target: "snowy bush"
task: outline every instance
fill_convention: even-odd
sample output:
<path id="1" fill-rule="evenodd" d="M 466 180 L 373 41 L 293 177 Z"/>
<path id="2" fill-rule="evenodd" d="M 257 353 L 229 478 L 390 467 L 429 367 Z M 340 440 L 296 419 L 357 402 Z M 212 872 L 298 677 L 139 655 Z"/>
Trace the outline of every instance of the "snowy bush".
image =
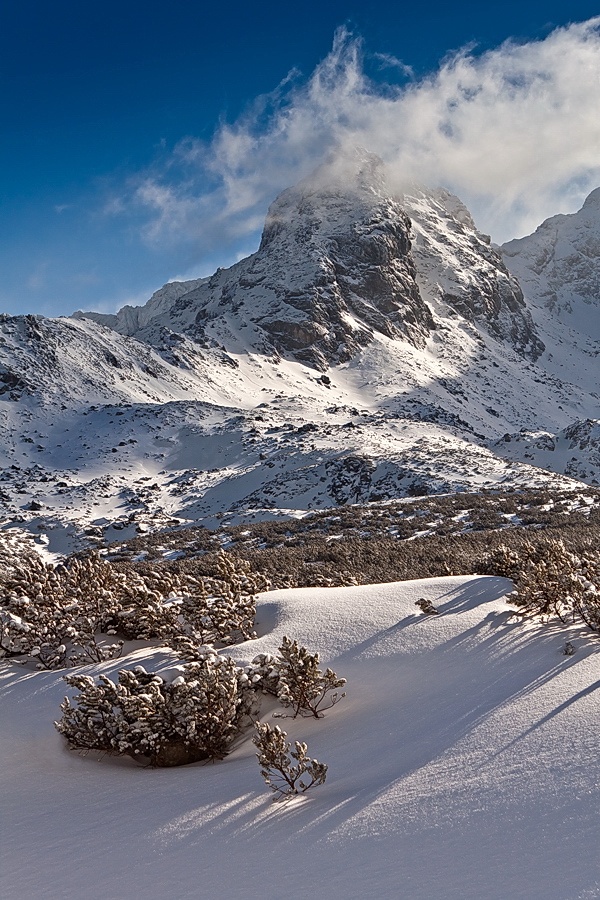
<path id="1" fill-rule="evenodd" d="M 102 675 L 97 682 L 88 675 L 64 676 L 67 684 L 81 692 L 72 699 L 66 698 L 61 705 L 62 719 L 54 724 L 72 749 L 130 756 L 153 766 L 175 766 L 212 758 L 222 758 L 247 721 L 252 709 L 252 693 L 249 688 L 247 675 L 228 658 L 219 655 L 211 648 L 205 648 L 201 658 L 182 666 L 179 675 L 169 682 L 139 666 L 132 670 L 120 670 L 117 683 Z"/>
<path id="2" fill-rule="evenodd" d="M 178 608 L 178 626 L 172 637 L 171 645 L 186 658 L 194 658 L 195 648 L 210 643 L 230 644 L 256 637 L 254 623 L 256 612 L 256 593 L 268 589 L 268 581 L 262 576 L 251 573 L 249 564 L 243 560 L 234 559 L 221 552 L 218 561 L 219 577 L 199 579 L 186 575 L 181 581 L 181 597 Z"/>
<path id="3" fill-rule="evenodd" d="M 320 718 L 324 710 L 329 709 L 347 695 L 338 693 L 338 689 L 346 683 L 346 679 L 340 678 L 328 667 L 324 674 L 319 668 L 319 653 L 312 654 L 304 647 L 284 636 L 276 657 L 262 654 L 254 659 L 250 672 L 252 679 L 260 684 L 263 689 L 275 694 L 283 705 L 293 709 L 293 716 L 308 715 Z"/>
<path id="4" fill-rule="evenodd" d="M 510 598 L 523 614 L 539 615 L 546 619 L 554 615 L 562 621 L 579 616 L 593 630 L 600 631 L 600 554 L 590 551 L 578 554 L 570 552 L 561 539 L 545 539 L 535 543 L 527 542 L 517 551 L 500 546 L 485 559 L 484 572 L 511 578 L 516 589 Z"/>
<path id="5" fill-rule="evenodd" d="M 81 558 L 73 558 L 64 566 L 45 565 L 38 556 L 26 558 L 20 571 L 7 571 L 0 583 L 0 656 L 26 655 L 37 660 L 39 668 L 52 668 L 101 661 L 119 656 L 124 639 L 159 639 L 179 650 L 188 658 L 194 658 L 198 648 L 209 642 L 229 643 L 254 637 L 255 593 L 267 586 L 263 578 L 251 576 L 248 563 L 230 560 L 223 552 L 219 557 L 219 577 L 202 579 L 172 574 L 159 570 L 142 575 L 132 571 L 121 572 L 93 553 Z"/>
<path id="6" fill-rule="evenodd" d="M 33 536 L 26 532 L 16 529 L 3 529 L 0 534 L 0 580 L 3 580 L 19 571 L 30 559 L 35 558 L 39 559 L 39 555 L 36 551 Z"/>
<path id="7" fill-rule="evenodd" d="M 267 653 L 262 653 L 253 658 L 251 665 L 246 670 L 251 681 L 255 688 L 277 696 L 280 676 L 277 657 Z"/>
<path id="8" fill-rule="evenodd" d="M 291 752 L 291 744 L 286 741 L 287 734 L 277 726 L 272 728 L 269 724 L 256 723 L 256 733 L 253 740 L 258 749 L 257 757 L 261 768 L 261 773 L 267 785 L 282 798 L 288 798 L 305 792 L 310 788 L 324 783 L 328 767 L 307 755 L 307 744 L 295 741 L 295 750 Z"/>
<path id="9" fill-rule="evenodd" d="M 501 544 L 485 556 L 481 565 L 478 567 L 482 574 L 493 575 L 510 579 L 516 584 L 523 564 L 523 559 L 527 558 L 534 547 L 530 542 L 526 542 L 525 545 L 518 548 L 512 548 L 505 545 Z"/>
<path id="10" fill-rule="evenodd" d="M 115 633 L 112 627 L 117 609 L 115 594 L 115 573 L 94 557 L 83 560 L 73 560 L 69 567 L 45 565 L 37 556 L 27 559 L 20 571 L 4 579 L 0 601 L 0 652 L 6 656 L 25 654 L 37 659 L 40 667 L 55 668 L 71 663 L 100 661 L 120 653 L 122 641 L 103 646 L 97 642 L 97 633 Z"/>

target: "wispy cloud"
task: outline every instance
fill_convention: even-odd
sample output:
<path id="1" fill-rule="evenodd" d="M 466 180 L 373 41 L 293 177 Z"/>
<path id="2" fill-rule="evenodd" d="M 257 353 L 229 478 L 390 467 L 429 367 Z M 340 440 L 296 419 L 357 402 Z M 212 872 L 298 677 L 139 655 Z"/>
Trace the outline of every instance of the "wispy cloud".
<path id="1" fill-rule="evenodd" d="M 233 248 L 260 227 L 268 204 L 281 189 L 304 177 L 334 149 L 360 145 L 382 156 L 399 185 L 412 178 L 434 187 L 441 183 L 459 195 L 471 208 L 479 226 L 500 241 L 532 230 L 546 216 L 574 209 L 600 179 L 600 23 L 600 17 L 555 30 L 543 40 L 526 43 L 507 42 L 478 56 L 470 47 L 443 61 L 436 72 L 401 86 L 372 81 L 364 72 L 361 42 L 342 29 L 336 34 L 331 52 L 306 80 L 294 72 L 271 94 L 259 98 L 237 121 L 221 124 L 209 142 L 187 139 L 153 171 L 147 173 L 135 183 L 127 199 L 147 215 L 145 235 L 151 241 L 185 237 L 196 242 L 199 253 L 212 253 L 219 244 Z M 403 66 L 399 61 L 382 56 L 384 65 Z"/>
<path id="2" fill-rule="evenodd" d="M 373 54 L 373 58 L 377 60 L 381 68 L 396 69 L 403 75 L 408 78 L 414 78 L 414 71 L 412 67 L 406 64 L 401 60 L 390 54 L 377 52 Z"/>

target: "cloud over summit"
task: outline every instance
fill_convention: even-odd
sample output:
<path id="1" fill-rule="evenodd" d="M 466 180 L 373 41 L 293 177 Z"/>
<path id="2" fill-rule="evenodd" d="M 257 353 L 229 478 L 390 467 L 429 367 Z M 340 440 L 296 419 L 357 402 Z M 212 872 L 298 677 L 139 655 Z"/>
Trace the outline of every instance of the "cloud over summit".
<path id="1" fill-rule="evenodd" d="M 150 240 L 188 237 L 203 254 L 227 247 L 233 251 L 260 228 L 268 205 L 279 191 L 304 177 L 334 150 L 360 145 L 381 156 L 398 185 L 413 179 L 433 187 L 441 184 L 458 194 L 472 211 L 478 226 L 500 241 L 532 231 L 547 215 L 577 209 L 589 191 L 600 184 L 600 21 L 600 17 L 555 30 L 543 40 L 521 44 L 510 41 L 479 55 L 469 48 L 445 59 L 434 73 L 400 86 L 373 80 L 365 74 L 362 43 L 342 29 L 337 32 L 331 52 L 306 80 L 294 72 L 271 94 L 259 98 L 237 121 L 221 124 L 209 142 L 186 138 L 169 158 L 139 179 L 128 199 L 147 215 L 146 234 Z"/>

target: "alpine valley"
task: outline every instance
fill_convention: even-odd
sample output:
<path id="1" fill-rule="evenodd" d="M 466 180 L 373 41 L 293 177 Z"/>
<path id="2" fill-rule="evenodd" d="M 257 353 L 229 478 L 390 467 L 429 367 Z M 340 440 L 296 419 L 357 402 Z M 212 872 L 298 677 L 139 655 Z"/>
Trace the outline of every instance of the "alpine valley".
<path id="1" fill-rule="evenodd" d="M 241 523 L 281 517 L 298 518 L 318 509 L 442 493 L 546 489 L 580 493 L 600 481 L 600 188 L 592 193 L 578 213 L 551 217 L 532 235 L 497 248 L 478 230 L 463 203 L 443 188 L 391 188 L 382 161 L 358 149 L 353 155 L 334 158 L 272 202 L 257 253 L 205 279 L 165 284 L 143 307 L 124 307 L 114 316 L 85 311 L 55 319 L 29 315 L 0 317 L 0 420 L 2 429 L 0 505 L 1 527 L 27 530 L 52 554 L 180 525 Z"/>

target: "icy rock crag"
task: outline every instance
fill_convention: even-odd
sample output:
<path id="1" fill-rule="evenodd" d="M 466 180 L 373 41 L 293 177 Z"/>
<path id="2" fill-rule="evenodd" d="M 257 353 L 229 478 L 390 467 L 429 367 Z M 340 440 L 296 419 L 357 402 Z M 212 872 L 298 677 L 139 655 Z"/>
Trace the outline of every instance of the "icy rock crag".
<path id="1" fill-rule="evenodd" d="M 413 227 L 413 254 L 423 295 L 434 308 L 445 305 L 458 315 L 485 328 L 492 337 L 508 343 L 518 352 L 534 360 L 539 357 L 545 348 L 537 332 L 532 316 L 525 304 L 522 290 L 516 277 L 509 272 L 499 252 L 490 246 L 490 238 L 477 230 L 469 212 L 459 199 L 442 188 L 435 190 L 416 188 L 404 196 L 403 205 L 411 219 Z"/>
<path id="2" fill-rule="evenodd" d="M 222 269 L 202 282 L 179 287 L 168 305 L 161 305 L 162 296 L 155 295 L 147 306 L 136 312 L 127 307 L 115 317 L 93 315 L 94 319 L 124 334 L 133 334 L 155 344 L 165 340 L 165 329 L 179 332 L 205 348 L 215 344 L 215 334 L 209 323 L 226 318 L 230 333 L 218 335 L 227 348 L 239 346 L 239 329 L 250 329 L 249 342 L 259 352 L 288 355 L 323 372 L 332 364 L 347 361 L 378 334 L 423 347 L 434 324 L 431 311 L 421 297 L 410 247 L 410 221 L 398 201 L 391 198 L 386 190 L 383 166 L 379 158 L 364 153 L 356 159 L 354 167 L 326 165 L 294 187 L 283 192 L 269 208 L 259 251 L 226 271 Z"/>
<path id="3" fill-rule="evenodd" d="M 116 316 L 86 315 L 114 329 L 163 347 L 170 331 L 180 333 L 207 348 L 216 341 L 209 323 L 227 318 L 231 334 L 221 334 L 225 346 L 239 345 L 238 330 L 251 328 L 250 343 L 260 352 L 285 354 L 322 371 L 355 355 L 378 335 L 423 348 L 435 324 L 431 306 L 449 308 L 462 318 L 485 327 L 491 336 L 508 342 L 519 352 L 537 359 L 543 348 L 515 277 L 511 276 L 498 253 L 489 246 L 489 239 L 479 233 L 463 204 L 446 191 L 417 190 L 413 196 L 394 197 L 386 181 L 385 167 L 378 157 L 359 150 L 352 158 L 336 157 L 294 187 L 283 192 L 269 208 L 259 251 L 228 270 L 218 270 L 210 279 L 164 287 L 141 309 L 126 307 Z"/>
<path id="4" fill-rule="evenodd" d="M 532 235 L 510 241 L 502 246 L 501 251 L 507 266 L 517 276 L 530 303 L 549 309 L 566 326 L 577 328 L 596 340 L 600 339 L 600 188 L 596 188 L 588 197 L 580 210 L 574 214 L 554 216 L 544 221 Z"/>

